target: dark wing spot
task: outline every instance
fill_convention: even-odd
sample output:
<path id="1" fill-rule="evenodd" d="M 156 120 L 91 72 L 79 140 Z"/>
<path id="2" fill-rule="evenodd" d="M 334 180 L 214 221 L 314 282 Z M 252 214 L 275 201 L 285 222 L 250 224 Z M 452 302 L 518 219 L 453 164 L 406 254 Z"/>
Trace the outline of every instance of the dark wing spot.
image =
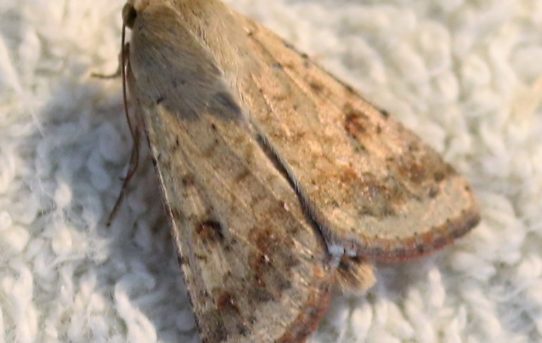
<path id="1" fill-rule="evenodd" d="M 235 296 L 230 293 L 231 292 L 224 291 L 223 292 L 219 294 L 216 301 L 216 305 L 219 310 L 229 312 L 233 312 L 236 314 L 240 314 L 240 310 L 237 304 Z"/>
<path id="2" fill-rule="evenodd" d="M 195 186 L 195 182 L 196 183 L 194 178 L 193 175 L 189 174 L 186 174 L 185 176 L 184 174 L 181 180 L 184 187 L 190 187 Z"/>
<path id="3" fill-rule="evenodd" d="M 438 183 L 445 179 L 445 175 L 443 171 L 438 171 L 433 174 L 434 181 L 436 181 Z"/>
<path id="4" fill-rule="evenodd" d="M 265 303 L 266 302 L 273 301 L 274 297 L 272 293 L 268 291 L 265 287 L 258 286 L 249 288 L 250 298 L 252 298 L 257 302 Z"/>
<path id="5" fill-rule="evenodd" d="M 370 121 L 367 115 L 361 111 L 353 107 L 349 102 L 343 105 L 343 110 L 345 114 L 345 119 L 343 124 L 344 128 L 349 136 L 355 139 L 363 136 L 368 133 L 370 125 Z"/>
<path id="6" fill-rule="evenodd" d="M 199 325 L 204 325 L 205 330 L 202 332 L 203 336 L 203 342 L 220 342 L 224 341 L 228 338 L 229 332 L 224 323 L 221 312 L 216 310 L 212 310 L 214 311 L 204 312 L 202 317 L 200 321 L 198 321 Z"/>
<path id="7" fill-rule="evenodd" d="M 351 137 L 355 137 L 362 134 L 366 132 L 366 129 L 362 122 L 359 119 L 359 117 L 352 113 L 348 113 L 345 118 L 344 127 L 346 131 Z"/>
<path id="8" fill-rule="evenodd" d="M 309 84 L 311 88 L 315 93 L 319 93 L 322 92 L 323 88 L 323 85 L 317 81 L 313 80 L 309 83 Z"/>
<path id="9" fill-rule="evenodd" d="M 416 184 L 420 184 L 427 178 L 427 174 L 426 165 L 415 159 L 413 155 L 409 154 L 405 154 L 400 158 L 399 163 L 397 170 L 400 176 L 407 179 L 411 182 Z"/>
<path id="10" fill-rule="evenodd" d="M 224 239 L 223 227 L 220 223 L 214 220 L 206 220 L 199 224 L 196 228 L 196 232 L 200 238 L 204 242 L 213 243 L 223 241 Z"/>

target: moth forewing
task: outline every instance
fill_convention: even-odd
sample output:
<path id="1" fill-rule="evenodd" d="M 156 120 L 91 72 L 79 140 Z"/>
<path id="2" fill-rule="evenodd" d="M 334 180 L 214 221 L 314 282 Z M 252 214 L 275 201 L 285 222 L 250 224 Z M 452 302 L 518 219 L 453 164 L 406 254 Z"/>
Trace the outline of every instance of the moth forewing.
<path id="1" fill-rule="evenodd" d="M 391 260 L 415 257 L 441 247 L 469 231 L 479 220 L 479 211 L 468 183 L 432 149 L 411 132 L 365 100 L 350 87 L 337 80 L 268 30 L 244 18 L 240 18 L 250 30 L 248 48 L 257 57 L 259 65 L 244 83 L 243 95 L 251 110 L 251 119 L 258 124 L 282 162 L 288 166 L 302 200 L 322 229 L 329 244 L 340 244 L 346 248 L 348 254 L 365 256 L 380 260 Z"/>
<path id="2" fill-rule="evenodd" d="M 129 86 L 139 114 L 144 122 L 169 211 L 187 285 L 203 340 L 211 342 L 249 342 L 300 341 L 313 331 L 328 306 L 334 272 L 328 265 L 328 256 L 323 239 L 305 216 L 294 191 L 262 150 L 245 121 L 246 116 L 237 102 L 237 94 L 230 90 L 215 59 L 179 18 L 177 12 L 166 3 L 156 1 L 141 9 L 136 7 L 137 15 L 132 26 L 129 61 Z"/>
<path id="3" fill-rule="evenodd" d="M 265 29 L 215 0 L 155 0 L 151 1 L 129 1 L 124 10 L 125 24 L 133 29 L 129 52 L 128 82 L 138 115 L 145 126 L 161 183 L 186 281 L 203 340 L 211 342 L 300 342 L 315 328 L 326 309 L 333 284 L 349 290 L 368 288 L 373 283 L 371 260 L 413 257 L 441 246 L 469 230 L 479 220 L 476 205 L 466 182 L 432 150 L 411 133 Z"/>

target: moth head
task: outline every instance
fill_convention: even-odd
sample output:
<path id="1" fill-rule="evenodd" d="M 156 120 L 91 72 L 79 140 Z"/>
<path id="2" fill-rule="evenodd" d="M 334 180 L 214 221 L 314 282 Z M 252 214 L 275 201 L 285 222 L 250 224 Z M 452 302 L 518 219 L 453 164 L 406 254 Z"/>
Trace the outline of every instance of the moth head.
<path id="1" fill-rule="evenodd" d="M 124 6 L 122 10 L 122 16 L 124 25 L 131 29 L 133 26 L 138 13 L 144 10 L 149 4 L 151 0 L 128 0 Z"/>

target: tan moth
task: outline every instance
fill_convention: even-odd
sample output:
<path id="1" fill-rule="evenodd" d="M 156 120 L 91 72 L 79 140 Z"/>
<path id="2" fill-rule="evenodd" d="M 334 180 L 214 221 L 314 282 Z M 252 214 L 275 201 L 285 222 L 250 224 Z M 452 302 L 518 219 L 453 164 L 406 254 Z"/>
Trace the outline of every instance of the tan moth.
<path id="1" fill-rule="evenodd" d="M 129 46 L 123 50 L 123 73 L 136 111 L 134 137 L 144 128 L 155 160 L 174 237 L 202 340 L 208 342 L 301 342 L 315 329 L 326 310 L 333 289 L 362 290 L 373 285 L 372 262 L 391 261 L 416 257 L 442 247 L 469 231 L 479 220 L 479 213 L 468 183 L 416 136 L 362 98 L 350 87 L 340 82 L 265 28 L 232 10 L 217 0 L 129 0 L 123 10 L 124 25 L 132 30 Z M 137 163 L 137 152 L 131 158 L 132 166 Z"/>

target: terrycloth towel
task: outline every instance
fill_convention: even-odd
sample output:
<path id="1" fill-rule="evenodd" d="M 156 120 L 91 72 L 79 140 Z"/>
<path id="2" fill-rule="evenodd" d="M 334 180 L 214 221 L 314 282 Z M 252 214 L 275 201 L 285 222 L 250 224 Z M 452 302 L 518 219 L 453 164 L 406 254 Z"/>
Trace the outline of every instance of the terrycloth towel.
<path id="1" fill-rule="evenodd" d="M 229 3 L 272 28 L 416 132 L 470 180 L 480 202 L 483 219 L 479 227 L 456 244 L 431 257 L 403 264 L 378 267 L 377 285 L 364 295 L 337 298 L 318 332 L 311 338 L 313 342 L 528 342 L 542 341 L 542 0 L 401 1 L 349 0 L 233 0 Z M 90 72 L 111 72 L 116 68 L 120 42 L 120 11 L 123 0 L 0 0 L 0 342 L 196 342 L 193 317 L 161 207 L 157 181 L 148 159 L 144 161 L 111 228 L 103 223 L 119 191 L 130 150 L 130 140 L 122 109 L 120 80 L 101 81 L 90 77 Z"/>

